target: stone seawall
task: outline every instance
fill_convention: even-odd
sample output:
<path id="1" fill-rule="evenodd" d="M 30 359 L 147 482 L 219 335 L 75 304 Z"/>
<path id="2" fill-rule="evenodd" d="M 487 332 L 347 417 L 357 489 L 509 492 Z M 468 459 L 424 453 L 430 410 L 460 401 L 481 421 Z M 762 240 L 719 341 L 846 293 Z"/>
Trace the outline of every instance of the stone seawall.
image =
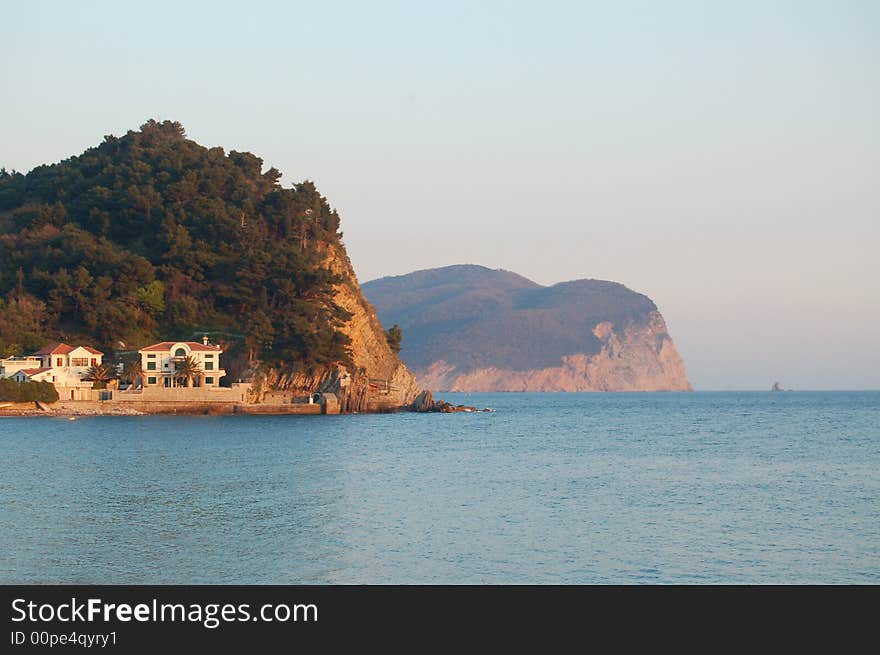
<path id="1" fill-rule="evenodd" d="M 235 414 L 258 415 L 318 415 L 322 413 L 322 406 L 318 404 L 235 404 L 234 409 Z"/>
<path id="2" fill-rule="evenodd" d="M 220 387 L 175 387 L 171 388 L 159 387 L 151 387 L 130 391 L 112 391 L 108 400 L 115 402 L 133 403 L 144 402 L 207 402 L 211 403 L 224 402 L 230 403 L 247 402 L 250 385 L 245 383 L 237 383 L 230 388 Z"/>
<path id="3" fill-rule="evenodd" d="M 54 417 L 99 416 L 160 415 L 230 415 L 234 414 L 253 415 L 306 415 L 339 414 L 339 405 L 335 397 L 329 397 L 321 403 L 265 404 L 251 404 L 234 402 L 212 401 L 127 400 L 123 402 L 113 400 L 103 401 L 64 401 L 47 405 L 42 409 L 32 402 L 24 403 L 4 403 L 0 410 L 0 416 L 33 416 Z"/>
<path id="4" fill-rule="evenodd" d="M 169 401 L 129 401 L 125 402 L 105 401 L 100 404 L 100 410 L 107 410 L 100 413 L 112 413 L 112 409 L 130 409 L 143 414 L 180 414 L 203 415 L 212 415 L 233 414 L 235 402 L 227 402 Z"/>

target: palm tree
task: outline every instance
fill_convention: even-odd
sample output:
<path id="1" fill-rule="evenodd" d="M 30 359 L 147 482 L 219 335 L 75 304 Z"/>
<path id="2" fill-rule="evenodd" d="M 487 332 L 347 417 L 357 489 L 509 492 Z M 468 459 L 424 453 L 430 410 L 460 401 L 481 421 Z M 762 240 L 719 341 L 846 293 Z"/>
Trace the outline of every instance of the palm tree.
<path id="1" fill-rule="evenodd" d="M 117 376 L 114 368 L 107 364 L 101 364 L 90 367 L 82 379 L 93 382 L 93 388 L 98 389 L 103 389 L 107 387 L 107 383 L 116 378 Z"/>
<path id="2" fill-rule="evenodd" d="M 175 366 L 174 379 L 185 381 L 185 386 L 191 386 L 192 381 L 202 374 L 202 371 L 194 357 L 189 355 L 177 362 Z"/>
<path id="3" fill-rule="evenodd" d="M 132 387 L 135 387 L 139 381 L 142 383 L 144 371 L 141 360 L 139 358 L 125 362 L 123 372 L 124 377 L 128 380 Z"/>

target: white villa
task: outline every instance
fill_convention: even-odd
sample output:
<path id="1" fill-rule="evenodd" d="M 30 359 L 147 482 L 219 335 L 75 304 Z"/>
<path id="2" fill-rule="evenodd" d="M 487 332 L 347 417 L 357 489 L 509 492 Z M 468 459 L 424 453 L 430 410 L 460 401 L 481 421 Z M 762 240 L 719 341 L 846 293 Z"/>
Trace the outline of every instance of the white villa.
<path id="1" fill-rule="evenodd" d="M 140 382 L 123 391 L 111 382 L 106 389 L 93 389 L 94 382 L 86 379 L 90 367 L 103 365 L 103 353 L 88 346 L 72 346 L 62 343 L 55 343 L 31 355 L 0 359 L 0 375 L 20 382 L 33 381 L 44 381 L 54 384 L 61 401 L 109 401 L 145 404 L 136 406 L 140 410 L 153 411 L 161 403 L 180 403 L 180 407 L 188 407 L 194 403 L 222 403 L 231 404 L 248 402 L 250 383 L 237 382 L 226 388 L 219 385 L 226 372 L 221 366 L 220 358 L 224 351 L 220 346 L 210 344 L 206 336 L 202 342 L 160 342 L 138 350 L 143 372 Z M 180 364 L 191 356 L 197 371 L 190 379 L 180 378 Z"/>
<path id="2" fill-rule="evenodd" d="M 29 356 L 23 357 L 12 357 L 0 360 L 0 377 L 12 378 L 18 382 L 33 381 L 43 381 L 53 383 L 62 400 L 90 400 L 93 381 L 83 380 L 89 368 L 102 364 L 103 353 L 88 346 L 72 346 L 62 343 L 54 343 Z"/>
<path id="3" fill-rule="evenodd" d="M 223 351 L 219 346 L 208 344 L 208 338 L 204 337 L 202 342 L 162 342 L 148 346 L 140 350 L 144 387 L 175 387 L 182 386 L 205 387 L 219 387 L 220 379 L 226 375 L 226 371 L 221 368 L 220 357 Z M 178 379 L 175 374 L 177 363 L 183 361 L 188 357 L 192 357 L 201 372 L 192 380 Z"/>
<path id="4" fill-rule="evenodd" d="M 42 367 L 42 358 L 37 356 L 15 356 L 1 359 L 0 360 L 0 378 L 11 378 L 17 372 L 24 369 L 37 369 Z"/>

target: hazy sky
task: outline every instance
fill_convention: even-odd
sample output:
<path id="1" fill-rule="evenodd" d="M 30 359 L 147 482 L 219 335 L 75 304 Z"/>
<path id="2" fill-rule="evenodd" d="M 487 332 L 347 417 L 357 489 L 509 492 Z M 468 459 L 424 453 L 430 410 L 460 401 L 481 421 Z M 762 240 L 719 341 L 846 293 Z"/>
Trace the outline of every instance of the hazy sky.
<path id="1" fill-rule="evenodd" d="M 0 69 L 0 165 L 21 170 L 76 154 L 108 135 L 135 129 L 149 117 L 179 120 L 200 144 L 252 151 L 284 172 L 284 184 L 312 178 L 341 214 L 346 243 L 361 280 L 454 263 L 475 263 L 512 270 L 545 284 L 586 277 L 616 280 L 650 296 L 660 306 L 697 389 L 769 388 L 774 380 L 793 388 L 880 388 L 880 2 L 749 2 L 253 2 L 81 2 L 7 2 L 0 25 L 4 62 Z"/>

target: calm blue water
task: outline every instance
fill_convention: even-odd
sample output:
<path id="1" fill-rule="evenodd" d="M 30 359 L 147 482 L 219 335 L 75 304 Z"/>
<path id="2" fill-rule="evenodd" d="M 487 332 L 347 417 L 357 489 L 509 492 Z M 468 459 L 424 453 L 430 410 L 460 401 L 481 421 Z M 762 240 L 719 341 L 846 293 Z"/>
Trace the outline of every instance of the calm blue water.
<path id="1" fill-rule="evenodd" d="M 442 394 L 448 400 L 496 408 L 491 414 L 312 417 L 102 417 L 76 419 L 0 419 L 0 583 L 670 583 L 880 582 L 880 392 L 665 394 Z"/>

